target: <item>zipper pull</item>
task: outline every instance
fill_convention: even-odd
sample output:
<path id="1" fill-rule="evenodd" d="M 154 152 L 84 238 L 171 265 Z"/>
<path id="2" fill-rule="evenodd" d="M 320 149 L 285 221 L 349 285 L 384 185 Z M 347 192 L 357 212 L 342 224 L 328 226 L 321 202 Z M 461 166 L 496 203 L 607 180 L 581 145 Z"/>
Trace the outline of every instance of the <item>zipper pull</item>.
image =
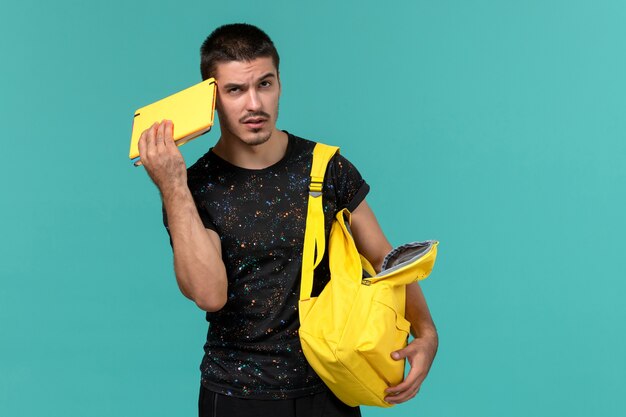
<path id="1" fill-rule="evenodd" d="M 362 279 L 361 284 L 367 286 L 371 286 L 372 282 L 368 279 Z"/>

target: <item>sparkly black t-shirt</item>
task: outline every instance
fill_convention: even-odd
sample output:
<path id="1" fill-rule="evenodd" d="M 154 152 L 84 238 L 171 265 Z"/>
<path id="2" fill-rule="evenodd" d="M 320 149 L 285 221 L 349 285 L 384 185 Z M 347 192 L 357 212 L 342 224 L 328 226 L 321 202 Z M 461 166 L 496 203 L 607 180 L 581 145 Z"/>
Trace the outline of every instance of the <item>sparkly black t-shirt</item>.
<path id="1" fill-rule="evenodd" d="M 221 239 L 223 258 L 228 278 L 228 300 L 222 310 L 205 315 L 209 324 L 204 357 L 201 364 L 202 384 L 210 390 L 228 395 L 258 399 L 292 398 L 323 391 L 323 383 L 308 364 L 302 352 L 298 335 L 299 320 L 297 311 L 300 283 L 301 261 L 307 210 L 308 190 L 314 142 L 290 134 L 286 154 L 279 162 L 265 169 L 253 170 L 237 167 L 220 158 L 211 150 L 188 169 L 188 184 L 205 227 L 216 231 Z M 339 153 L 330 162 L 326 173 L 323 197 L 327 235 L 335 213 L 343 208 L 354 210 L 370 190 L 356 168 Z M 327 259 L 316 270 L 313 294 L 319 293 L 328 280 Z"/>

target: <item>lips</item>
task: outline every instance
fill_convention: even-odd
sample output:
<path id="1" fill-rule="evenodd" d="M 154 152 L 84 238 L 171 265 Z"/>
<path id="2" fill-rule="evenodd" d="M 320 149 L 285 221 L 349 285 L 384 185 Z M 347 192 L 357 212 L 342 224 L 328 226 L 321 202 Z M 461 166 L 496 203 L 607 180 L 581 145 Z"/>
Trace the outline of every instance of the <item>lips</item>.
<path id="1" fill-rule="evenodd" d="M 265 123 L 268 120 L 264 118 L 260 118 L 254 117 L 256 118 L 251 118 L 244 120 L 243 124 L 253 129 L 258 129 L 262 127 Z"/>

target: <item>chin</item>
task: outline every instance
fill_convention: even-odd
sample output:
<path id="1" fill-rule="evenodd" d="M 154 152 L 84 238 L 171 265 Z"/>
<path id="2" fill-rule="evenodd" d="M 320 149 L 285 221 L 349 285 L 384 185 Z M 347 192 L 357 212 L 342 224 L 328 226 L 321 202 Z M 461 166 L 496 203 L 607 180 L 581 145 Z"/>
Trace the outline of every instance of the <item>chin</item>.
<path id="1" fill-rule="evenodd" d="M 247 145 L 254 146 L 260 145 L 265 143 L 269 140 L 271 136 L 271 132 L 260 132 L 252 134 L 246 137 L 242 137 L 241 140 L 247 144 Z"/>

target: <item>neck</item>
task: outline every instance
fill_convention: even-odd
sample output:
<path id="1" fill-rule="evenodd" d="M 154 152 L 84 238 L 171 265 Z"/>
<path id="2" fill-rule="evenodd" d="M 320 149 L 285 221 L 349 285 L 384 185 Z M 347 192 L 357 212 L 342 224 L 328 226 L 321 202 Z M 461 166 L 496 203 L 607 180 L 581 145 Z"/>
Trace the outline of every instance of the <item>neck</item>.
<path id="1" fill-rule="evenodd" d="M 257 145 L 250 145 L 235 137 L 231 137 L 227 132 L 222 131 L 220 138 L 212 150 L 221 158 L 236 166 L 247 169 L 263 169 L 273 165 L 282 159 L 286 152 L 288 141 L 288 136 L 285 132 L 275 129 L 270 137 L 265 143 Z"/>

